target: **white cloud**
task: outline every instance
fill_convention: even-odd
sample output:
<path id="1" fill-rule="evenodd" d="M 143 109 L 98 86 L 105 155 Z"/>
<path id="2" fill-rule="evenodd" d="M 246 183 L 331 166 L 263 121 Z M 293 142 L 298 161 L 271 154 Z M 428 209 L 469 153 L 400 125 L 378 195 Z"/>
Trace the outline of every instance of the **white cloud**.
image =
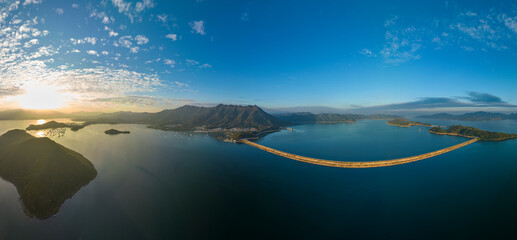
<path id="1" fill-rule="evenodd" d="M 137 44 L 142 45 L 146 44 L 150 41 L 149 40 L 146 36 L 142 35 L 137 35 L 135 38 L 135 39 L 137 42 Z"/>
<path id="2" fill-rule="evenodd" d="M 199 65 L 199 62 L 195 60 L 190 59 L 186 59 L 185 61 L 187 66 L 190 66 Z"/>
<path id="3" fill-rule="evenodd" d="M 127 16 L 130 20 L 132 23 L 136 18 L 136 20 L 141 21 L 141 13 L 147 9 L 150 9 L 154 7 L 154 2 L 151 0 L 144 0 L 136 3 L 133 7 L 131 2 L 127 2 L 123 0 L 111 0 L 112 4 L 117 8 L 118 8 L 119 13 L 121 13 Z"/>
<path id="4" fill-rule="evenodd" d="M 175 61 L 170 59 L 164 59 L 164 64 L 171 66 L 169 67 L 174 67 L 175 65 Z"/>
<path id="5" fill-rule="evenodd" d="M 25 0 L 23 4 L 25 6 L 31 4 L 39 4 L 43 1 L 41 0 Z"/>
<path id="6" fill-rule="evenodd" d="M 75 9 L 79 8 L 79 5 L 74 3 L 73 5 L 72 3 L 72 8 L 76 8 Z"/>
<path id="7" fill-rule="evenodd" d="M 106 51 L 102 51 L 102 55 L 107 55 L 110 54 Z"/>
<path id="8" fill-rule="evenodd" d="M 130 50 L 131 53 L 138 53 L 139 49 L 139 47 L 131 47 Z"/>
<path id="9" fill-rule="evenodd" d="M 164 23 L 168 22 L 167 21 L 168 15 L 164 14 L 161 14 L 157 15 L 157 18 Z"/>
<path id="10" fill-rule="evenodd" d="M 71 41 L 73 45 L 83 44 L 85 43 L 89 43 L 93 45 L 95 45 L 97 41 L 98 40 L 94 37 L 86 37 L 82 39 L 80 39 L 70 38 L 70 42 Z"/>
<path id="11" fill-rule="evenodd" d="M 84 39 L 86 42 L 91 44 L 94 45 L 96 44 L 97 40 L 95 37 L 85 37 Z"/>
<path id="12" fill-rule="evenodd" d="M 370 49 L 366 48 L 365 48 L 361 50 L 360 53 L 361 54 L 365 56 L 371 57 L 369 56 L 374 56 L 374 55 Z"/>
<path id="13" fill-rule="evenodd" d="M 91 55 L 95 55 L 98 56 L 99 54 L 94 50 L 89 50 L 88 49 L 87 54 Z"/>
<path id="14" fill-rule="evenodd" d="M 39 44 L 39 40 L 37 39 L 31 39 L 30 41 L 26 42 L 25 41 L 24 48 L 29 48 L 35 45 Z"/>
<path id="15" fill-rule="evenodd" d="M 102 23 L 107 24 L 112 23 L 116 20 L 113 17 L 109 16 L 104 12 L 100 12 L 96 9 L 94 9 L 90 14 L 90 18 L 100 19 Z"/>
<path id="16" fill-rule="evenodd" d="M 130 48 L 132 45 L 132 37 L 130 36 L 123 36 L 119 38 L 118 43 L 122 46 L 128 48 Z"/>
<path id="17" fill-rule="evenodd" d="M 80 53 L 80 51 L 76 49 L 74 49 L 70 52 L 75 53 Z"/>
<path id="18" fill-rule="evenodd" d="M 55 9 L 55 12 L 59 15 L 63 15 L 64 14 L 64 10 L 62 8 L 59 8 Z"/>
<path id="19" fill-rule="evenodd" d="M 109 36 L 111 37 L 115 37 L 118 36 L 118 33 L 113 31 L 114 30 L 110 30 L 109 32 Z"/>
<path id="20" fill-rule="evenodd" d="M 387 27 L 391 26 L 395 24 L 398 18 L 398 16 L 393 16 L 395 17 L 391 17 L 391 18 L 386 20 L 384 24 L 385 27 Z"/>
<path id="21" fill-rule="evenodd" d="M 170 33 L 172 34 L 167 34 L 165 37 L 172 40 L 172 41 L 176 41 L 177 40 L 177 36 L 178 35 L 174 34 Z"/>
<path id="22" fill-rule="evenodd" d="M 513 17 L 513 18 L 508 17 L 504 19 L 504 23 L 506 27 L 515 33 L 517 33 L 517 17 Z"/>
<path id="23" fill-rule="evenodd" d="M 205 35 L 205 22 L 201 20 L 199 21 L 194 21 L 189 23 L 190 27 L 192 28 L 192 32 L 195 33 L 202 35 Z"/>
<path id="24" fill-rule="evenodd" d="M 113 31 L 112 29 L 107 26 L 106 25 L 104 29 L 109 32 L 109 36 L 111 37 L 115 37 L 118 36 L 118 33 Z"/>
<path id="25" fill-rule="evenodd" d="M 199 68 L 212 68 L 212 65 L 206 63 L 201 65 L 200 64 Z"/>

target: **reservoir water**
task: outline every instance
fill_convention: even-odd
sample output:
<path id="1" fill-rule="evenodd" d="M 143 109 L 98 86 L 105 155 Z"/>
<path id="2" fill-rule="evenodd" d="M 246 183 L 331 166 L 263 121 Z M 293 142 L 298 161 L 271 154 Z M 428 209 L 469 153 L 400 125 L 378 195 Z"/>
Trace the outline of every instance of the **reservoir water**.
<path id="1" fill-rule="evenodd" d="M 226 143 L 205 135 L 148 129 L 143 125 L 91 125 L 76 132 L 68 131 L 50 136 L 55 141 L 82 154 L 94 164 L 98 172 L 96 179 L 63 204 L 57 215 L 47 220 L 30 219 L 25 215 L 18 199 L 18 193 L 12 184 L 0 179 L 0 239 L 183 239 L 248 238 L 377 239 L 493 238 L 513 236 L 517 231 L 517 140 L 498 142 L 477 142 L 455 151 L 417 162 L 392 167 L 361 169 L 343 169 L 312 165 L 280 157 L 243 144 Z M 383 121 L 366 120 L 354 123 L 299 125 L 291 131 L 285 130 L 265 136 L 257 143 L 280 150 L 305 156 L 344 161 L 376 161 L 411 156 L 433 151 L 463 142 L 465 138 L 429 134 L 426 127 L 401 128 L 388 125 Z M 478 127 L 484 130 L 517 133 L 517 121 L 470 122 L 421 120 L 428 123 L 444 125 L 459 124 Z M 0 121 L 0 135 L 12 128 L 24 128 L 36 121 Z M 112 136 L 103 133 L 110 128 L 130 130 L 132 134 Z"/>

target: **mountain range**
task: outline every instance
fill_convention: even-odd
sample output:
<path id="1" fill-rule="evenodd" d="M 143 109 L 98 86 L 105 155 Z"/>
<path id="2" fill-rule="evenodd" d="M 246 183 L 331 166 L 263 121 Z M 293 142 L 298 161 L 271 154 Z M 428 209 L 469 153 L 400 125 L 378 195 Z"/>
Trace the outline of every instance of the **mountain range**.
<path id="1" fill-rule="evenodd" d="M 171 110 L 165 110 L 155 113 L 144 113 L 122 112 L 108 113 L 90 117 L 73 119 L 80 121 L 84 121 L 88 124 L 105 123 L 139 123 L 148 124 L 153 128 L 168 130 L 193 130 L 197 128 L 210 129 L 220 128 L 225 129 L 237 128 L 244 129 L 249 129 L 254 128 L 258 131 L 275 130 L 289 125 L 289 123 L 267 113 L 257 106 L 250 106 L 227 105 L 220 104 L 214 107 L 200 107 L 187 105 Z"/>
<path id="2" fill-rule="evenodd" d="M 308 112 L 301 112 L 299 113 L 289 113 L 281 114 L 277 115 L 277 117 L 287 122 L 296 124 L 317 123 L 333 123 L 350 122 L 354 122 L 358 120 L 371 119 L 383 120 L 388 119 L 399 118 L 399 116 L 392 115 L 378 114 L 371 115 L 351 114 L 343 114 L 327 113 L 315 114 Z"/>
<path id="3" fill-rule="evenodd" d="M 477 112 L 467 113 L 459 115 L 454 115 L 446 113 L 440 113 L 431 115 L 427 115 L 417 116 L 417 118 L 436 119 L 450 120 L 473 121 L 483 121 L 506 120 L 517 120 L 517 113 L 506 114 L 500 113 L 495 113 L 479 111 Z"/>

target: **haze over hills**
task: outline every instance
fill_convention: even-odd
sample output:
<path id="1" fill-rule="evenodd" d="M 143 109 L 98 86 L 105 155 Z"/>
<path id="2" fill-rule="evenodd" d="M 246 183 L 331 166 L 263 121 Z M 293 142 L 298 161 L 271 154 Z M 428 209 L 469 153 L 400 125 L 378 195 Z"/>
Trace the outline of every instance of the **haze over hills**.
<path id="1" fill-rule="evenodd" d="M 87 184 L 96 177 L 97 172 L 92 163 L 85 158 L 80 154 L 61 145 L 47 138 L 36 138 L 22 130 L 12 130 L 0 136 L 0 177 L 14 184 L 18 192 L 25 211 L 28 216 L 43 219 L 47 218 L 57 213 L 60 207 L 66 199 L 71 198 L 79 189 Z"/>
<path id="2" fill-rule="evenodd" d="M 308 112 L 302 112 L 298 113 L 289 113 L 276 115 L 281 119 L 287 122 L 295 123 L 299 124 L 308 123 L 332 123 L 349 122 L 353 122 L 358 120 L 369 119 L 389 119 L 398 118 L 399 116 L 392 115 L 378 114 L 369 115 L 353 114 L 343 114 L 327 113 L 315 114 Z"/>
<path id="3" fill-rule="evenodd" d="M 450 120 L 473 121 L 483 121 L 506 120 L 517 120 L 517 113 L 506 114 L 500 113 L 496 113 L 479 111 L 477 112 L 467 113 L 459 115 L 454 115 L 446 113 L 441 113 L 430 115 L 425 115 L 417 116 L 417 118 L 436 119 Z"/>
<path id="4" fill-rule="evenodd" d="M 102 113 L 96 112 L 85 112 L 65 113 L 53 110 L 37 110 L 19 109 L 10 110 L 0 111 L 0 120 L 30 120 L 39 119 L 62 118 L 73 118 L 88 117 L 97 116 Z"/>

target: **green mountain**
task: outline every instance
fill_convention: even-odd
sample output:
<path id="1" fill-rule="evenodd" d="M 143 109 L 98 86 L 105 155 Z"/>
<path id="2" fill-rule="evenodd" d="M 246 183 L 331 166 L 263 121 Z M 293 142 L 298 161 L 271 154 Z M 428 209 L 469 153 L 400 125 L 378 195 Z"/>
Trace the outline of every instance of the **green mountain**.
<path id="1" fill-rule="evenodd" d="M 398 118 L 398 116 L 378 114 L 372 115 L 350 114 L 337 114 L 329 113 L 315 114 L 308 112 L 302 112 L 298 113 L 289 113 L 276 115 L 281 119 L 285 121 L 294 123 L 298 124 L 315 123 L 335 123 L 350 122 L 354 122 L 358 120 L 371 119 L 389 119 Z"/>
<path id="2" fill-rule="evenodd" d="M 92 163 L 85 158 L 80 154 L 61 145 L 47 138 L 36 138 L 22 130 L 12 130 L 0 136 L 0 177 L 14 184 L 18 192 L 25 211 L 28 216 L 41 219 L 45 219 L 50 217 L 58 212 L 60 207 L 66 200 L 70 198 L 82 187 L 86 185 L 96 177 L 97 173 Z"/>
<path id="3" fill-rule="evenodd" d="M 502 133 L 485 131 L 473 127 L 469 127 L 458 125 L 453 125 L 446 129 L 445 130 L 439 127 L 434 127 L 429 130 L 430 133 L 445 135 L 459 136 L 468 137 L 478 137 L 482 141 L 500 141 L 517 138 L 517 134 Z"/>
<path id="4" fill-rule="evenodd" d="M 149 124 L 151 128 L 156 128 L 166 130 L 193 130 L 200 127 L 207 129 L 221 128 L 225 129 L 238 128 L 254 128 L 260 131 L 278 129 L 289 124 L 265 112 L 257 106 L 249 106 L 227 105 L 220 104 L 214 107 L 200 107 L 187 105 L 176 109 L 166 110 L 156 113 L 143 113 L 119 112 L 100 115 L 94 118 L 90 118 L 76 119 L 80 121 L 86 121 L 86 124 L 103 123 L 138 123 Z"/>
<path id="5" fill-rule="evenodd" d="M 427 115 L 417 116 L 417 118 L 436 119 L 450 120 L 473 121 L 482 121 L 505 120 L 517 120 L 517 113 L 507 114 L 478 111 L 478 112 L 467 113 L 459 115 L 454 115 L 446 113 L 440 113 L 431 115 Z"/>

